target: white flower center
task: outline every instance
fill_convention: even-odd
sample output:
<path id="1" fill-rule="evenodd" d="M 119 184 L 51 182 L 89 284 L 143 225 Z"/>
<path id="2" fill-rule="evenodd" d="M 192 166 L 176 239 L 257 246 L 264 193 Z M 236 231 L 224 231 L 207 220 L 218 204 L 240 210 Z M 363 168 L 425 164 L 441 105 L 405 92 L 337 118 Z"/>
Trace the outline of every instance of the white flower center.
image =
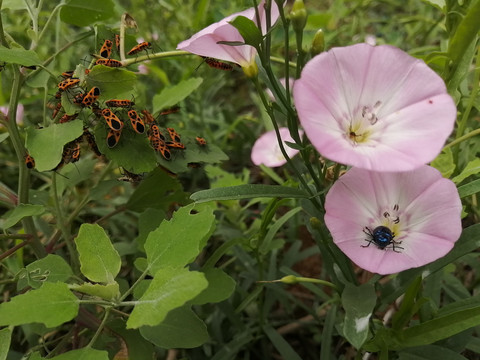
<path id="1" fill-rule="evenodd" d="M 355 146 L 364 143 L 366 143 L 370 140 L 372 132 L 372 127 L 379 121 L 377 114 L 378 110 L 381 105 L 381 101 L 377 101 L 374 105 L 362 105 L 353 117 L 349 122 L 346 131 L 346 136 L 351 142 Z"/>

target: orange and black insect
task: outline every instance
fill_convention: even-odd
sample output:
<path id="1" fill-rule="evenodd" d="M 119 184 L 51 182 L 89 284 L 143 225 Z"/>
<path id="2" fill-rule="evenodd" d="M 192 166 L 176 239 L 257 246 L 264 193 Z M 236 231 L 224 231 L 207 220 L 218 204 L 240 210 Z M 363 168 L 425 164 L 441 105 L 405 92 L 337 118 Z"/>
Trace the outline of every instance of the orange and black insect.
<path id="1" fill-rule="evenodd" d="M 150 112 L 146 110 L 143 110 L 141 111 L 144 116 L 144 122 L 148 124 L 154 124 L 155 122 L 155 120 L 153 116 Z"/>
<path id="2" fill-rule="evenodd" d="M 202 57 L 207 65 L 213 68 L 226 71 L 232 71 L 234 67 L 233 65 L 225 62 L 220 61 L 216 59 L 208 57 Z"/>
<path id="3" fill-rule="evenodd" d="M 177 105 L 174 106 L 169 108 L 163 109 L 160 113 L 160 115 L 166 115 L 178 112 L 179 110 L 180 112 L 180 107 Z"/>
<path id="4" fill-rule="evenodd" d="M 142 179 L 143 181 L 143 176 L 138 174 L 132 173 L 123 168 L 122 175 L 124 175 L 116 180 L 123 181 L 127 181 L 133 183 L 139 183 Z"/>
<path id="5" fill-rule="evenodd" d="M 206 146 L 206 140 L 204 138 L 196 136 L 198 137 L 195 138 L 197 143 L 198 143 L 198 145 L 202 146 Z"/>
<path id="6" fill-rule="evenodd" d="M 92 106 L 95 101 L 97 100 L 100 95 L 100 91 L 98 87 L 92 87 L 92 88 L 83 98 L 81 103 L 83 107 L 88 107 Z"/>
<path id="7" fill-rule="evenodd" d="M 166 144 L 162 139 L 150 137 L 150 142 L 155 151 L 160 152 L 162 155 L 166 160 L 170 160 L 171 158 L 171 153 Z"/>
<path id="8" fill-rule="evenodd" d="M 86 94 L 82 92 L 75 95 L 73 99 L 73 103 L 79 105 L 83 106 L 83 101 L 86 95 Z"/>
<path id="9" fill-rule="evenodd" d="M 24 158 L 25 158 L 25 164 L 28 169 L 32 169 L 35 168 L 35 162 L 33 157 L 27 153 Z"/>
<path id="10" fill-rule="evenodd" d="M 89 128 L 84 128 L 84 133 L 83 135 L 93 152 L 98 156 L 100 156 L 102 155 L 98 148 L 97 144 L 96 144 L 94 135 L 87 129 Z"/>
<path id="11" fill-rule="evenodd" d="M 156 124 L 152 124 L 150 125 L 149 134 L 150 138 L 157 138 L 163 141 L 165 141 L 165 138 L 161 132 L 160 132 L 159 128 Z"/>
<path id="12" fill-rule="evenodd" d="M 112 99 L 105 102 L 105 103 L 108 107 L 112 107 L 129 108 L 133 107 L 135 104 L 134 102 L 126 99 Z"/>
<path id="13" fill-rule="evenodd" d="M 134 46 L 127 54 L 130 55 L 134 55 L 142 51 L 153 48 L 152 47 L 152 44 L 149 42 L 143 42 Z"/>
<path id="14" fill-rule="evenodd" d="M 118 143 L 121 135 L 121 131 L 117 131 L 110 129 L 107 135 L 107 139 L 106 137 L 108 147 L 111 148 L 115 147 Z"/>
<path id="15" fill-rule="evenodd" d="M 62 77 L 66 79 L 67 78 L 72 78 L 73 74 L 74 74 L 74 70 L 68 70 L 70 71 L 66 71 L 61 74 Z"/>
<path id="16" fill-rule="evenodd" d="M 72 146 L 71 151 L 71 155 L 70 162 L 72 162 L 73 163 L 78 161 L 80 157 L 80 141 L 76 141 L 74 145 Z"/>
<path id="17" fill-rule="evenodd" d="M 182 150 L 186 148 L 184 144 L 180 142 L 168 141 L 164 143 L 168 146 L 166 147 L 173 148 L 182 149 Z"/>
<path id="18" fill-rule="evenodd" d="M 134 110 L 129 110 L 128 112 L 128 116 L 131 122 L 132 126 L 136 133 L 143 134 L 145 130 L 145 126 L 143 121 L 136 111 Z"/>
<path id="19" fill-rule="evenodd" d="M 172 141 L 175 142 L 180 142 L 180 135 L 174 130 L 176 129 L 171 128 L 167 128 L 167 130 Z"/>
<path id="20" fill-rule="evenodd" d="M 76 85 L 80 82 L 80 79 L 76 78 L 67 78 L 58 84 L 59 91 L 64 91 Z"/>
<path id="21" fill-rule="evenodd" d="M 65 123 L 73 120 L 77 118 L 79 114 L 80 113 L 75 113 L 71 115 L 65 114 L 59 119 L 59 123 Z"/>
<path id="22" fill-rule="evenodd" d="M 110 58 L 111 53 L 113 44 L 111 40 L 107 39 L 102 46 L 100 50 L 100 56 L 104 58 Z"/>
<path id="23" fill-rule="evenodd" d="M 109 109 L 107 108 L 102 110 L 102 115 L 107 123 L 111 130 L 116 131 L 121 131 L 124 125 L 123 122 Z"/>
<path id="24" fill-rule="evenodd" d="M 115 43 L 118 54 L 120 51 L 120 36 L 117 34 L 115 34 Z"/>
<path id="25" fill-rule="evenodd" d="M 96 64 L 97 65 L 103 65 L 108 67 L 112 67 L 116 68 L 124 66 L 123 65 L 121 61 L 113 59 L 108 59 L 100 58 L 102 59 L 97 59 Z"/>

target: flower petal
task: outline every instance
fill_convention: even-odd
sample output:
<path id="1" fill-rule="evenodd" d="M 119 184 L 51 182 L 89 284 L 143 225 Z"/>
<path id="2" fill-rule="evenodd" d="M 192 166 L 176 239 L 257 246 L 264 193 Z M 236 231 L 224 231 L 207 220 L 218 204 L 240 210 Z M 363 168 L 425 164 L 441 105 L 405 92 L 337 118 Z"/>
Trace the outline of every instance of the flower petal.
<path id="1" fill-rule="evenodd" d="M 280 149 L 275 131 L 273 130 L 265 133 L 259 137 L 252 148 L 251 157 L 252 162 L 256 165 L 264 164 L 265 166 L 272 167 L 276 167 L 284 165 L 287 161 L 283 155 Z M 287 127 L 279 128 L 280 136 L 284 142 L 286 141 L 295 143 Z M 286 144 L 284 144 L 285 151 L 290 158 L 296 155 L 299 151 L 290 147 Z M 303 131 L 299 130 L 300 137 L 303 136 Z"/>
<path id="2" fill-rule="evenodd" d="M 413 171 L 381 173 L 358 168 L 352 168 L 337 180 L 328 193 L 325 202 L 325 223 L 338 247 L 358 266 L 371 272 L 382 274 L 390 274 L 427 264 L 445 255 L 452 249 L 462 230 L 460 214 L 462 208 L 456 187 L 451 181 L 442 177 L 439 171 L 429 166 L 425 165 Z M 387 224 L 394 235 L 393 242 L 382 250 L 373 241 L 373 237 L 367 233 Z"/>

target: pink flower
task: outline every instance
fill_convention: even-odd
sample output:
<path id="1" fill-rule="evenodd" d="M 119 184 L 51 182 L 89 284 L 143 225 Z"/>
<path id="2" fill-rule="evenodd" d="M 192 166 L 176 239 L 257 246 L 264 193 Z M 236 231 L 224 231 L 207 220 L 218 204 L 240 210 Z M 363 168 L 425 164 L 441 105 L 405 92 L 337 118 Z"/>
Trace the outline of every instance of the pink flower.
<path id="1" fill-rule="evenodd" d="M 386 45 L 373 47 L 367 44 L 358 44 L 342 48 L 336 48 L 317 56 L 307 63 L 299 79 L 295 82 L 293 95 L 300 121 L 307 136 L 315 147 L 324 157 L 337 162 L 376 171 L 405 171 L 412 170 L 434 159 L 439 153 L 452 130 L 456 119 L 456 108 L 453 100 L 448 94 L 443 80 L 422 61 L 414 58 L 394 47 Z"/>
<path id="2" fill-rule="evenodd" d="M 451 250 L 462 232 L 461 217 L 462 205 L 456 188 L 453 182 L 441 176 L 440 172 L 427 165 L 408 172 L 374 172 L 354 167 L 338 179 L 327 195 L 325 203 L 325 222 L 337 246 L 355 263 L 360 267 L 371 272 L 382 274 L 390 274 L 427 264 L 445 255 Z"/>
<path id="3" fill-rule="evenodd" d="M 252 148 L 251 157 L 252 162 L 257 166 L 263 164 L 268 167 L 278 167 L 284 165 L 287 161 L 280 150 L 275 131 L 273 130 L 265 133 L 259 137 Z M 289 157 L 296 155 L 299 151 L 288 146 L 284 141 L 295 142 L 290 135 L 288 128 L 283 127 L 278 130 L 284 143 L 284 147 L 286 152 Z M 300 137 L 303 135 L 303 131 L 299 130 Z"/>
<path id="4" fill-rule="evenodd" d="M 19 124 L 23 124 L 24 107 L 22 104 L 18 104 L 17 108 L 16 117 L 16 123 Z M 6 116 L 10 117 L 9 110 L 8 106 L 6 105 L 4 106 L 0 106 L 0 112 L 1 112 Z"/>
<path id="5" fill-rule="evenodd" d="M 272 101 L 276 101 L 274 95 L 271 90 L 267 88 L 265 91 L 267 95 L 270 99 Z M 289 88 L 291 94 L 295 80 L 293 77 L 292 77 L 290 77 L 289 80 Z M 280 78 L 279 81 L 283 87 L 284 88 L 286 88 L 286 78 Z"/>
<path id="6" fill-rule="evenodd" d="M 251 8 L 244 11 L 233 14 L 216 23 L 212 24 L 194 35 L 189 39 L 178 44 L 177 49 L 184 50 L 201 56 L 214 58 L 239 64 L 243 68 L 247 68 L 255 63 L 256 49 L 249 45 L 234 46 L 218 44 L 219 41 L 238 42 L 245 42 L 236 28 L 228 23 L 239 16 L 243 16 L 255 22 L 256 23 L 255 9 Z M 263 35 L 266 31 L 266 17 L 263 0 L 258 6 Z M 279 16 L 278 8 L 273 3 L 271 11 L 271 22 L 273 25 Z"/>

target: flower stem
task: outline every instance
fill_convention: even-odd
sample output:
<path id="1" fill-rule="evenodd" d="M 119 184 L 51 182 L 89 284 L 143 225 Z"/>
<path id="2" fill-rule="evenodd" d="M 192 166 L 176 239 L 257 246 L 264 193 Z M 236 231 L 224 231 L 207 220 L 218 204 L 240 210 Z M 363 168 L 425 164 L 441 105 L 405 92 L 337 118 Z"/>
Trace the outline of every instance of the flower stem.
<path id="1" fill-rule="evenodd" d="M 478 129 L 476 129 L 460 137 L 447 144 L 443 147 L 442 151 L 449 148 L 461 143 L 462 142 L 470 138 L 475 136 L 480 135 L 480 128 Z"/>

